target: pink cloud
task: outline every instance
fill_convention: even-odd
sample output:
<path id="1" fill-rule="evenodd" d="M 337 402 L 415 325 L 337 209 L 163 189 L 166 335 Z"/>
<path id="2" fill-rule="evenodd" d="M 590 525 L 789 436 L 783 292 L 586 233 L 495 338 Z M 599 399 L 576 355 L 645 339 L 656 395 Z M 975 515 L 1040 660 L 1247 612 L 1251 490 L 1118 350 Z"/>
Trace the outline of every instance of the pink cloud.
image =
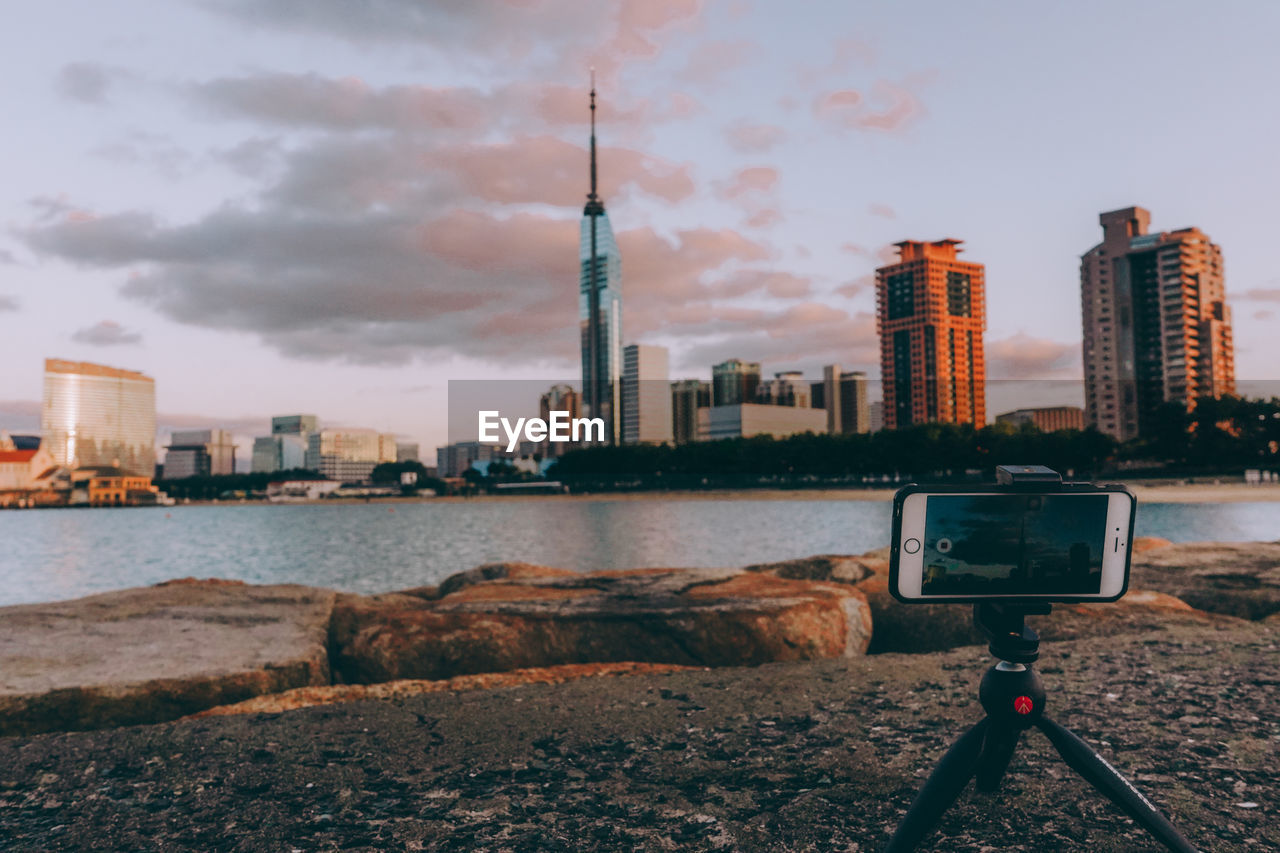
<path id="1" fill-rule="evenodd" d="M 867 274 L 848 281 L 842 284 L 836 289 L 836 293 L 843 296 L 852 298 L 874 287 L 875 281 L 874 275 Z"/>
<path id="2" fill-rule="evenodd" d="M 879 80 L 874 84 L 869 98 L 861 92 L 851 89 L 837 90 L 817 97 L 812 107 L 815 116 L 836 126 L 848 129 L 890 131 L 903 129 L 913 120 L 923 114 L 923 107 L 916 95 L 905 87 L 885 80 Z"/>
<path id="3" fill-rule="evenodd" d="M 830 363 L 871 368 L 878 364 L 879 348 L 874 315 L 864 312 L 854 314 L 817 303 L 803 303 L 777 312 L 747 315 L 738 323 L 723 317 L 714 319 L 700 330 L 706 342 L 697 344 L 683 354 L 682 361 L 691 364 L 710 364 L 728 357 L 749 357 L 767 364 L 767 370 L 784 367 L 811 368 Z"/>
<path id="4" fill-rule="evenodd" d="M 557 205 L 576 203 L 587 183 L 587 154 L 581 146 L 554 137 L 542 136 L 486 145 L 460 146 L 429 154 L 427 165 L 446 169 L 471 196 L 500 203 L 543 203 Z M 610 147 L 599 150 L 601 189 L 606 199 L 616 196 L 624 187 L 633 186 L 646 193 L 669 202 L 677 202 L 692 196 L 694 188 L 688 165 L 675 165 L 632 149 Z"/>
<path id="5" fill-rule="evenodd" d="M 782 221 L 782 215 L 776 208 L 763 208 L 750 214 L 745 221 L 746 226 L 753 228 L 768 228 Z"/>
<path id="6" fill-rule="evenodd" d="M 1020 332 L 1011 337 L 987 342 L 985 348 L 988 377 L 993 380 L 1010 379 L 1051 379 L 1076 378 L 1082 374 L 1081 347 L 1080 342 L 1066 343 L 1034 337 Z"/>
<path id="7" fill-rule="evenodd" d="M 873 216 L 889 219 L 895 219 L 897 215 L 895 210 L 891 206 L 881 203 L 873 203 L 868 206 L 868 213 Z"/>
<path id="8" fill-rule="evenodd" d="M 772 192 L 776 187 L 779 179 L 779 171 L 773 167 L 757 166 L 743 169 L 737 172 L 721 190 L 722 197 L 728 199 L 738 199 L 747 194 Z"/>
<path id="9" fill-rule="evenodd" d="M 693 52 L 688 63 L 679 76 L 699 86 L 709 86 L 718 84 L 724 75 L 746 64 L 751 57 L 759 51 L 759 46 L 749 41 L 732 41 L 717 40 L 703 42 Z"/>
<path id="10" fill-rule="evenodd" d="M 1264 289 L 1261 288 L 1257 289 L 1252 289 L 1240 294 L 1239 298 L 1247 300 L 1280 302 L 1280 288 Z"/>
<path id="11" fill-rule="evenodd" d="M 774 148 L 786 139 L 786 130 L 779 125 L 738 121 L 731 125 L 726 131 L 726 138 L 731 147 L 740 152 L 747 153 L 762 153 Z"/>

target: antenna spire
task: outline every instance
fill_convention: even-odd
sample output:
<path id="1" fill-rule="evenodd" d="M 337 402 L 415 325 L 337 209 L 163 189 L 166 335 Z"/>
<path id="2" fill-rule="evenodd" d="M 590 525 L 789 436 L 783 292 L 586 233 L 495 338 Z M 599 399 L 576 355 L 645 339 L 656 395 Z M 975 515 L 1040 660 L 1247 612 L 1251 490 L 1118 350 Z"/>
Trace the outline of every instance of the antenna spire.
<path id="1" fill-rule="evenodd" d="M 590 148 L 590 191 L 588 199 L 595 202 L 598 198 L 597 191 L 597 173 L 596 150 L 595 121 L 596 103 L 595 70 L 592 66 L 590 73 L 591 77 L 590 100 L 590 117 L 591 125 Z"/>

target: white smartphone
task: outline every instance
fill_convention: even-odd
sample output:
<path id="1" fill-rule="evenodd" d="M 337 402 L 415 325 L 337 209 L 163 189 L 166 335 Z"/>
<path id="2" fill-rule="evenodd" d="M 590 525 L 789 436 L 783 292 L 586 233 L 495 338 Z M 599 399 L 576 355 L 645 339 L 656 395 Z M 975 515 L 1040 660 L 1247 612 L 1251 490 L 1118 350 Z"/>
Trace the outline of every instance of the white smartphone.
<path id="1" fill-rule="evenodd" d="M 996 487 L 965 490 L 909 486 L 899 491 L 894 501 L 894 530 L 890 566 L 890 589 L 895 598 L 910 603 L 998 600 L 1113 601 L 1121 597 L 1127 588 L 1136 498 L 1124 487 L 1068 484 L 1060 490 L 1032 491 Z"/>

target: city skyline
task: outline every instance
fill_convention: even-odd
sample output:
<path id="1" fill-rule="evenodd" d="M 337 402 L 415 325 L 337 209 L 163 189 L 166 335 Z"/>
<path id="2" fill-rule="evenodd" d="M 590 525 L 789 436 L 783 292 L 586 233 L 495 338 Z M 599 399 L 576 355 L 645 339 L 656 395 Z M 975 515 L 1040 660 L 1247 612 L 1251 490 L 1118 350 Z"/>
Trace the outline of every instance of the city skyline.
<path id="1" fill-rule="evenodd" d="M 246 436 L 279 411 L 317 411 L 327 423 L 371 425 L 435 447 L 446 440 L 440 405 L 448 378 L 577 376 L 571 256 L 582 193 L 587 68 L 600 69 L 603 180 L 627 269 L 627 343 L 668 346 L 672 378 L 709 377 L 709 366 L 734 357 L 813 374 L 825 363 L 878 373 L 870 277 L 894 241 L 956 235 L 987 268 L 989 377 L 1081 379 L 1078 262 L 1096 241 L 1098 212 L 1139 204 L 1156 212 L 1155 231 L 1198 226 L 1223 247 L 1239 379 L 1268 379 L 1280 345 L 1265 332 L 1280 294 L 1256 200 L 1277 189 L 1266 146 L 1277 119 L 1250 107 L 1273 61 L 1259 39 L 1272 9 L 1247 17 L 1186 6 L 1161 18 L 1162 40 L 1146 39 L 1151 17 L 1121 10 L 1096 32 L 1088 8 L 1010 12 L 973 31 L 962 50 L 944 37 L 965 11 L 933 6 L 927 32 L 910 13 L 836 8 L 811 16 L 784 16 L 756 4 L 627 3 L 591 9 L 545 1 L 522 9 L 481 5 L 460 12 L 388 5 L 381 18 L 358 22 L 324 2 L 307 19 L 288 21 L 276 4 L 89 8 L 78 32 L 12 43 L 5 84 L 22 133 L 5 142 L 15 174 L 0 246 L 0 426 L 27 430 L 45 356 L 115 364 L 156 377 L 159 412 L 190 414 L 177 428 L 225 427 Z M 1117 88 L 1093 57 L 1121 53 L 1140 71 L 1128 89 Z M 51 10 L 21 9 L 15 32 L 59 32 Z M 1182 128 L 1188 103 L 1202 119 Z"/>

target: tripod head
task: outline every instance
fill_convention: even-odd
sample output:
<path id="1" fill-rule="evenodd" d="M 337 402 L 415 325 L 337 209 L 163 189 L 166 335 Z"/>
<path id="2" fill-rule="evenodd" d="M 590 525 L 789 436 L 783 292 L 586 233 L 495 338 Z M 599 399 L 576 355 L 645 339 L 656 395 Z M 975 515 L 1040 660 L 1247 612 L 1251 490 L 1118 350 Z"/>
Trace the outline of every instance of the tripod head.
<path id="1" fill-rule="evenodd" d="M 988 639 L 990 652 L 999 660 L 1017 664 L 1031 664 L 1039 658 L 1039 635 L 1025 625 L 1025 615 L 1048 615 L 1052 606 L 1048 603 L 1018 603 L 982 602 L 974 605 L 974 623 Z"/>

